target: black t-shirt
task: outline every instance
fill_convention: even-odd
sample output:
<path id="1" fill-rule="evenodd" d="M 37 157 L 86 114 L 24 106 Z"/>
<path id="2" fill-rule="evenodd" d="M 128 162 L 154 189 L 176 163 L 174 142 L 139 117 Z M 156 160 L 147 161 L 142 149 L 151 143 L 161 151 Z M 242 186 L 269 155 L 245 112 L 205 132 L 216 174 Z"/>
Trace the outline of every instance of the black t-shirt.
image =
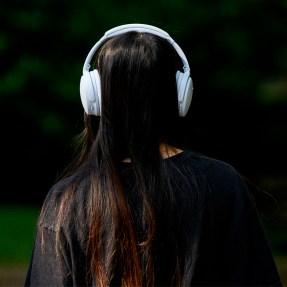
<path id="1" fill-rule="evenodd" d="M 180 233 L 180 240 L 177 247 L 182 261 L 190 260 L 188 266 L 189 270 L 188 275 L 192 286 L 282 286 L 269 245 L 267 241 L 251 194 L 244 181 L 235 169 L 228 164 L 218 160 L 193 153 L 188 150 L 164 160 L 170 170 L 169 182 L 173 188 L 178 190 L 174 199 L 173 210 L 178 210 L 179 225 L 167 231 Z M 73 196 L 74 217 L 70 219 L 73 224 L 63 224 L 60 232 L 56 233 L 55 213 L 63 196 L 62 191 L 55 185 L 50 191 L 43 206 L 44 218 L 38 225 L 32 256 L 26 278 L 25 286 L 86 286 L 86 262 L 85 247 L 87 236 L 87 230 L 83 227 L 87 214 L 85 209 L 86 195 L 84 183 Z M 155 241 L 156 282 L 163 286 L 168 258 L 168 252 L 174 247 L 169 245 L 169 241 L 165 227 L 169 224 L 164 224 L 165 218 L 161 218 L 163 237 L 159 236 L 159 240 Z M 122 163 L 120 167 L 122 178 L 129 203 L 136 223 L 139 200 L 131 170 L 130 163 Z M 57 257 L 55 252 L 56 236 L 60 236 L 61 254 Z M 136 234 L 140 233 L 139 227 L 135 224 Z"/>

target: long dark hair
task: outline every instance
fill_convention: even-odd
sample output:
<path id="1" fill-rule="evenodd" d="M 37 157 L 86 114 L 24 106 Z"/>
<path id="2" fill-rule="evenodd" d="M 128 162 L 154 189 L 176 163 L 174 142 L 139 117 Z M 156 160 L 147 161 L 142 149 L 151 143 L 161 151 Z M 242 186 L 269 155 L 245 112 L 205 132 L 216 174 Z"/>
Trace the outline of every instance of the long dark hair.
<path id="1" fill-rule="evenodd" d="M 87 190 L 87 219 L 85 223 L 88 231 L 86 250 L 88 261 L 88 268 L 97 286 L 109 286 L 117 273 L 122 286 L 153 286 L 157 283 L 163 284 L 163 282 L 155 282 L 157 268 L 154 247 L 156 242 L 168 234 L 172 241 L 167 259 L 171 262 L 166 270 L 166 285 L 182 285 L 184 275 L 179 266 L 179 257 L 177 249 L 177 235 L 169 232 L 178 224 L 178 217 L 174 205 L 175 191 L 169 181 L 169 169 L 160 154 L 159 145 L 164 144 L 176 146 L 179 138 L 179 118 L 176 85 L 176 70 L 180 69 L 182 64 L 175 50 L 166 40 L 148 33 L 130 32 L 108 39 L 100 49 L 94 61 L 100 75 L 102 96 L 102 117 L 84 115 L 85 127 L 80 137 L 81 149 L 76 161 L 65 175 L 65 183 L 66 195 L 59 208 L 57 224 L 62 224 L 69 216 L 69 207 L 79 186 L 84 182 Z M 130 168 L 139 199 L 136 218 L 128 199 L 120 170 L 120 166 L 125 158 L 130 160 Z M 159 225 L 160 219 L 164 219 L 166 226 Z"/>

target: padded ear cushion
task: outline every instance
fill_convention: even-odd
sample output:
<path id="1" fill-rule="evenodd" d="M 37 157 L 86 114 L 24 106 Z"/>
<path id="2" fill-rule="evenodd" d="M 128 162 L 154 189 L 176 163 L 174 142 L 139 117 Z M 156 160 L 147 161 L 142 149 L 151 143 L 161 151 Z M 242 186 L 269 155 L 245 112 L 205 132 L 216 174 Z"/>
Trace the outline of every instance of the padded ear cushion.
<path id="1" fill-rule="evenodd" d="M 84 72 L 81 78 L 80 83 L 80 92 L 82 104 L 86 113 L 90 115 L 100 116 L 101 112 L 101 98 L 100 79 L 98 71 L 96 69 L 92 71 L 91 72 L 87 71 Z"/>
<path id="2" fill-rule="evenodd" d="M 186 114 L 189 108 L 191 102 L 193 89 L 193 84 L 189 72 L 181 73 L 183 72 L 177 71 L 176 74 L 177 89 L 178 97 L 178 102 L 179 112 L 180 116 L 184 117 Z"/>

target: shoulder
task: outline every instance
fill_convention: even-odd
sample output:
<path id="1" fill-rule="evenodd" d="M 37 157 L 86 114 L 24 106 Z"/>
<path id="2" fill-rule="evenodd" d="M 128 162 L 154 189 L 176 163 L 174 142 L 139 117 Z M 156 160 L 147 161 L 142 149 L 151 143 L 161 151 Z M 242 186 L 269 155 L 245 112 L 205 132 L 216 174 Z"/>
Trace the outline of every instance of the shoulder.
<path id="1" fill-rule="evenodd" d="M 224 161 L 214 158 L 210 157 L 187 150 L 186 149 L 183 153 L 173 159 L 173 160 L 178 162 L 178 165 L 182 167 L 185 170 L 187 170 L 195 175 L 198 180 L 204 184 L 209 187 L 210 191 L 213 195 L 221 194 L 221 195 L 243 193 L 247 193 L 247 186 L 243 177 L 232 165 Z"/>
<path id="2" fill-rule="evenodd" d="M 41 212 L 38 221 L 38 225 L 44 228 L 52 231 L 56 231 L 56 219 L 62 207 L 64 201 L 68 194 L 67 189 L 65 189 L 63 185 L 64 181 L 61 180 L 53 185 L 48 192 L 42 205 Z"/>
<path id="3" fill-rule="evenodd" d="M 204 192 L 207 198 L 208 206 L 215 222 L 219 222 L 220 225 L 230 220 L 235 215 L 242 218 L 248 214 L 257 214 L 257 205 L 251 190 L 244 177 L 230 164 L 224 161 L 191 152 L 184 152 L 186 153 L 184 161 L 186 165 L 191 165 L 196 166 L 199 176 L 196 175 L 198 192 Z"/>
<path id="4" fill-rule="evenodd" d="M 214 176 L 218 179 L 220 179 L 228 177 L 233 178 L 239 176 L 238 171 L 230 164 L 221 160 L 203 155 L 189 150 L 185 150 L 181 153 L 171 159 L 177 162 L 184 167 L 188 168 L 189 167 L 199 170 L 206 175 L 210 176 Z"/>
<path id="5" fill-rule="evenodd" d="M 78 217 L 82 215 L 81 211 L 86 202 L 85 194 L 87 193 L 85 191 L 86 185 L 84 181 L 77 185 L 76 186 L 71 178 L 67 178 L 59 181 L 52 186 L 47 195 L 43 203 L 40 216 L 39 215 L 38 225 L 52 231 L 57 231 L 58 229 L 63 227 L 63 224 L 68 222 L 68 218 L 73 214 Z M 60 223 L 59 218 L 61 221 Z"/>

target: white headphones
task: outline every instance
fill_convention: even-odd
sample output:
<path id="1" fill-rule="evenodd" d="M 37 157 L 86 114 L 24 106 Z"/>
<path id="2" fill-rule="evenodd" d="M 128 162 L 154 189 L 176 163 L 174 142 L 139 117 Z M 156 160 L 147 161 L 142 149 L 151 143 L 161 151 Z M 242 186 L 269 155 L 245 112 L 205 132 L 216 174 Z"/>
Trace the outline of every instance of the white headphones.
<path id="1" fill-rule="evenodd" d="M 184 118 L 190 106 L 193 92 L 193 83 L 190 74 L 190 68 L 186 57 L 182 50 L 174 40 L 170 37 L 168 33 L 154 26 L 143 24 L 128 24 L 116 27 L 107 31 L 104 35 L 91 49 L 84 63 L 82 76 L 80 82 L 80 91 L 81 99 L 85 112 L 89 115 L 101 116 L 101 90 L 100 77 L 97 69 L 90 71 L 89 70 L 91 66 L 90 63 L 95 53 L 105 40 L 111 37 L 131 31 L 144 32 L 156 35 L 168 41 L 175 48 L 183 63 L 183 72 L 179 71 L 176 72 L 176 78 L 178 99 L 179 115 Z"/>

